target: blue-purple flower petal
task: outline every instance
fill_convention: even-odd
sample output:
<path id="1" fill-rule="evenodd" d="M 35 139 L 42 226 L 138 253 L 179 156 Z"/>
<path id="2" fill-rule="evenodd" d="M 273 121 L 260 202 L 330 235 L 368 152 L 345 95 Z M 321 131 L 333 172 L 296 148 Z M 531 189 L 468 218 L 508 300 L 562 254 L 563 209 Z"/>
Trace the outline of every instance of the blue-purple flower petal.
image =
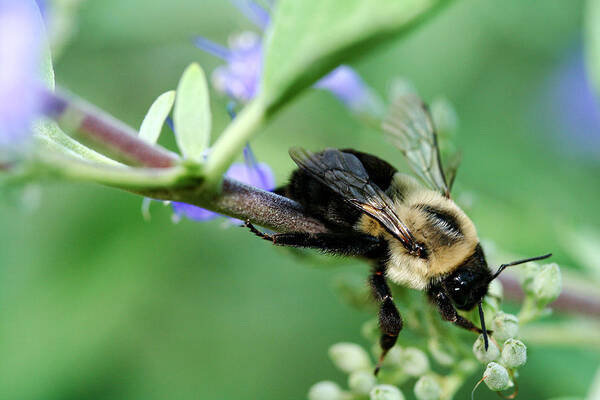
<path id="1" fill-rule="evenodd" d="M 346 65 L 341 65 L 328 74 L 314 85 L 315 88 L 324 89 L 329 91 L 334 95 L 350 109 L 355 112 L 371 112 L 373 108 L 377 107 L 377 99 L 372 90 L 363 80 L 357 72 L 352 68 Z"/>
<path id="2" fill-rule="evenodd" d="M 36 2 L 32 0 L 0 0 L 0 147 L 14 149 L 22 145 L 30 135 L 30 123 L 39 110 L 40 105 L 39 88 L 39 65 L 40 37 L 42 33 L 41 21 Z"/>
<path id="3" fill-rule="evenodd" d="M 594 91 L 586 70 L 582 51 L 578 50 L 569 56 L 560 68 L 553 86 L 551 98 L 553 111 L 549 114 L 555 117 L 560 127 L 562 145 L 564 149 L 569 149 L 597 158 L 600 150 L 600 99 Z"/>
<path id="4" fill-rule="evenodd" d="M 226 59 L 227 64 L 217 67 L 212 74 L 212 78 L 213 86 L 220 92 L 228 96 L 241 102 L 247 102 L 256 96 L 259 86 L 262 67 L 262 46 L 260 37 L 256 33 L 247 31 L 231 37 L 230 42 L 230 56 Z"/>
<path id="5" fill-rule="evenodd" d="M 250 0 L 231 0 L 234 5 L 251 21 L 259 27 L 264 31 L 270 23 L 270 16 L 268 11 L 254 1 Z"/>
<path id="6" fill-rule="evenodd" d="M 223 60 L 228 60 L 231 55 L 231 51 L 227 48 L 215 42 L 201 36 L 199 36 L 194 39 L 194 43 L 198 48 Z"/>
<path id="7" fill-rule="evenodd" d="M 215 218 L 219 216 L 219 214 L 213 212 L 203 208 L 185 203 L 177 202 L 172 202 L 173 212 L 179 217 L 184 217 L 191 220 L 198 221 L 207 221 Z"/>

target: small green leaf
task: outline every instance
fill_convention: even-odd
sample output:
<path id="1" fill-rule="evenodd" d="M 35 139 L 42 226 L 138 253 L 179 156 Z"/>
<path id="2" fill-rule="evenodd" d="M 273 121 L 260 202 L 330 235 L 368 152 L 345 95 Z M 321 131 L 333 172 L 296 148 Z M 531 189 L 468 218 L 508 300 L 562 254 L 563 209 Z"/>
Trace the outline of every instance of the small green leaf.
<path id="1" fill-rule="evenodd" d="M 587 5 L 585 26 L 586 54 L 588 70 L 596 92 L 600 97 L 600 0 L 588 0 Z"/>
<path id="2" fill-rule="evenodd" d="M 210 141 L 211 118 L 208 89 L 205 75 L 202 69 L 197 63 L 192 63 L 184 72 L 181 78 L 177 89 L 174 112 L 173 115 L 176 139 L 178 146 L 184 157 L 197 161 L 202 161 L 203 152 L 207 149 Z"/>
<path id="3" fill-rule="evenodd" d="M 261 92 L 261 96 L 265 96 L 268 108 L 272 110 L 282 105 L 296 93 L 309 86 L 329 71 L 352 58 L 363 55 L 385 41 L 392 38 L 414 26 L 439 6 L 447 3 L 451 0 L 324 0 L 316 1 L 294 0 L 280 0 L 277 4 L 273 23 L 267 34 L 264 73 Z"/>
<path id="4" fill-rule="evenodd" d="M 140 128 L 139 137 L 150 144 L 155 144 L 159 138 L 163 125 L 171 110 L 175 101 L 176 91 L 168 91 L 159 96 L 154 102 L 145 116 Z"/>

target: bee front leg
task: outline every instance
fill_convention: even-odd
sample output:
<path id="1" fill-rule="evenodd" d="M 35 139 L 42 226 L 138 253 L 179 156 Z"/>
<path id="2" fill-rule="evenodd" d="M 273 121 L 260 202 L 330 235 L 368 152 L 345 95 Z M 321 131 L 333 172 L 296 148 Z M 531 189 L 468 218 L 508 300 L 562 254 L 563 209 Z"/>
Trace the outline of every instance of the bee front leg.
<path id="1" fill-rule="evenodd" d="M 244 224 L 255 235 L 276 245 L 303 248 L 310 248 L 319 250 L 325 253 L 349 256 L 365 256 L 381 248 L 382 244 L 380 239 L 370 235 L 352 231 L 348 233 L 315 233 L 297 232 L 268 234 L 261 231 L 255 227 L 249 221 Z"/>
<path id="2" fill-rule="evenodd" d="M 374 374 L 377 375 L 384 359 L 389 350 L 395 345 L 398 335 L 402 328 L 403 324 L 402 319 L 393 301 L 390 289 L 387 283 L 384 274 L 386 268 L 382 265 L 378 265 L 375 269 L 369 280 L 373 295 L 380 304 L 379 317 L 379 325 L 382 332 L 380 340 L 380 346 L 382 351 L 375 369 Z"/>
<path id="3" fill-rule="evenodd" d="M 481 334 L 483 331 L 472 323 L 472 322 L 458 314 L 450 299 L 441 291 L 433 291 L 429 293 L 430 300 L 437 306 L 439 312 L 443 319 L 452 323 L 462 328 L 476 333 Z"/>

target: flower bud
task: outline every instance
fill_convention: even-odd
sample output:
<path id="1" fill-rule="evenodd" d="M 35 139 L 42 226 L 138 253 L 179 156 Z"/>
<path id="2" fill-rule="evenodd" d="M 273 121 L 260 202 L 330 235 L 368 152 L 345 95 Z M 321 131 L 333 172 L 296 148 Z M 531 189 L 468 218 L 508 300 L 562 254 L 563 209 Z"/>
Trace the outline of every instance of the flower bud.
<path id="1" fill-rule="evenodd" d="M 371 370 L 368 371 L 365 370 L 361 371 L 356 371 L 350 374 L 348 380 L 348 385 L 352 392 L 359 395 L 368 395 L 376 383 L 376 379 Z"/>
<path id="2" fill-rule="evenodd" d="M 501 361 L 504 366 L 508 368 L 518 368 L 522 366 L 526 363 L 527 357 L 527 349 L 524 343 L 519 340 L 512 339 L 508 339 L 504 344 L 501 357 Z"/>
<path id="3" fill-rule="evenodd" d="M 371 391 L 369 395 L 370 400 L 404 400 L 404 397 L 401 391 L 396 387 L 392 385 L 382 384 L 383 385 L 378 385 L 374 387 Z"/>
<path id="4" fill-rule="evenodd" d="M 329 381 L 323 381 L 315 384 L 309 389 L 308 398 L 310 400 L 341 400 L 344 398 L 343 393 L 341 389 L 336 383 Z"/>
<path id="5" fill-rule="evenodd" d="M 518 335 L 519 323 L 518 318 L 514 315 L 505 313 L 501 311 L 497 313 L 492 321 L 492 327 L 494 338 L 501 342 L 505 341 Z"/>
<path id="6" fill-rule="evenodd" d="M 496 360 L 500 356 L 500 352 L 496 344 L 492 341 L 488 341 L 488 348 L 486 352 L 485 348 L 485 344 L 484 340 L 483 335 L 479 335 L 479 336 L 474 343 L 473 348 L 473 352 L 478 361 L 484 364 L 491 363 L 489 362 Z"/>
<path id="7" fill-rule="evenodd" d="M 402 351 L 402 364 L 403 372 L 411 376 L 421 376 L 429 370 L 429 362 L 427 357 L 424 352 L 416 348 L 412 347 L 408 347 Z"/>
<path id="8" fill-rule="evenodd" d="M 436 400 L 440 399 L 441 394 L 441 390 L 440 386 L 436 380 L 432 376 L 426 375 L 420 378 L 416 383 L 414 389 L 415 397 L 419 400 Z"/>
<path id="9" fill-rule="evenodd" d="M 363 348 L 356 344 L 352 343 L 337 343 L 330 347 L 329 351 L 329 355 L 336 367 L 344 372 L 349 373 L 359 370 L 370 369 L 371 365 L 368 354 Z"/>
<path id="10" fill-rule="evenodd" d="M 539 304 L 546 305 L 555 300 L 559 295 L 562 289 L 562 279 L 559 266 L 555 263 L 551 263 L 542 266 L 540 271 L 533 280 L 531 288 Z"/>
<path id="11" fill-rule="evenodd" d="M 484 381 L 490 390 L 495 391 L 500 391 L 508 388 L 511 384 L 507 369 L 506 368 L 494 362 L 488 364 L 486 369 L 484 373 Z"/>

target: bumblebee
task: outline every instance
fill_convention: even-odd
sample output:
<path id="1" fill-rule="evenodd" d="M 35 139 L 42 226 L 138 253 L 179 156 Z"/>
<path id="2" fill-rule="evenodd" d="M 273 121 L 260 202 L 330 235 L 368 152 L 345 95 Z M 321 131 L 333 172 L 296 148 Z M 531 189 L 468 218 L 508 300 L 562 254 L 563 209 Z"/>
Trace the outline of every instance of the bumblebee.
<path id="1" fill-rule="evenodd" d="M 299 168 L 293 172 L 287 185 L 275 192 L 296 201 L 302 206 L 306 214 L 324 223 L 330 232 L 324 233 L 295 232 L 272 234 L 263 233 L 250 224 L 246 224 L 254 234 L 277 245 L 317 249 L 330 254 L 359 257 L 367 260 L 373 265 L 369 281 L 374 298 L 379 304 L 380 346 L 382 351 L 374 373 L 377 373 L 386 354 L 395 344 L 403 325 L 402 318 L 395 305 L 387 280 L 407 287 L 424 291 L 438 310 L 443 319 L 467 330 L 483 335 L 487 350 L 488 340 L 481 303 L 488 290 L 488 286 L 506 267 L 547 257 L 551 254 L 502 265 L 494 274 L 489 268 L 474 224 L 449 196 L 456 171 L 444 171 L 432 118 L 427 108 L 417 96 L 410 94 L 396 98 L 382 127 L 389 139 L 401 150 L 415 174 L 421 182 L 409 175 L 397 171 L 392 165 L 376 156 L 350 149 L 328 149 L 315 153 L 299 148 L 292 148 L 289 153 Z M 479 308 L 481 327 L 460 315 L 457 310 L 472 310 L 477 304 Z"/>

